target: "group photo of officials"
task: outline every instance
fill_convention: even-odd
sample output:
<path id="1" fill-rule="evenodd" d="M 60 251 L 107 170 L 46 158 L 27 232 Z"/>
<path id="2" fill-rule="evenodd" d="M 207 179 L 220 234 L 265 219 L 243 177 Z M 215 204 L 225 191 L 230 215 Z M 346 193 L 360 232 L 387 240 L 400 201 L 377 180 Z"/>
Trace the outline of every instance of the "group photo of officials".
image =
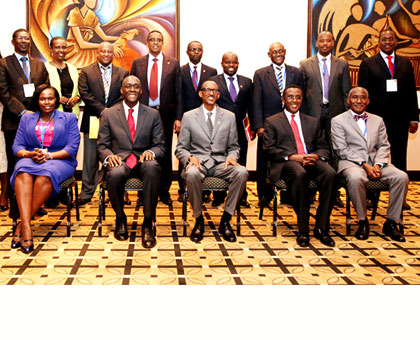
<path id="1" fill-rule="evenodd" d="M 247 166 L 247 157 L 255 157 L 258 209 L 270 208 L 277 196 L 276 183 L 284 180 L 287 188 L 280 196 L 281 203 L 291 205 L 296 216 L 296 245 L 309 248 L 312 236 L 328 247 L 336 247 L 329 220 L 334 206 L 344 207 L 339 188 L 345 187 L 357 216 L 356 240 L 368 240 L 370 232 L 367 210 L 376 200 L 366 186 L 369 181 L 380 181 L 389 187 L 388 210 L 382 233 L 396 242 L 405 242 L 402 211 L 412 209 L 406 201 L 408 189 L 407 160 L 408 137 L 418 130 L 419 112 L 414 71 L 409 59 L 396 54 L 397 36 L 391 28 L 385 28 L 379 35 L 379 53 L 361 61 L 357 84 L 352 84 L 348 62 L 331 54 L 336 40 L 330 31 L 319 31 L 316 42 L 317 53 L 296 67 L 286 64 L 286 47 L 278 41 L 267 46 L 267 66 L 256 69 L 252 79 L 239 74 L 240 58 L 234 51 L 220 51 L 221 74 L 213 67 L 202 63 L 205 42 L 192 41 L 185 47 L 189 62 L 181 66 L 179 61 L 162 53 L 164 34 L 152 29 L 147 36 L 148 53 L 134 60 L 129 71 L 112 63 L 116 52 L 111 42 L 101 42 L 96 49 L 97 61 L 79 70 L 66 61 L 67 41 L 62 36 L 50 39 L 50 60 L 44 63 L 32 57 L 30 32 L 18 28 L 11 37 L 14 53 L 0 60 L 0 101 L 3 106 L 0 141 L 0 211 L 10 211 L 10 216 L 18 216 L 10 246 L 28 254 L 35 250 L 33 217 L 48 214 L 44 207 L 54 209 L 63 199 L 60 187 L 65 180 L 75 175 L 78 150 L 83 139 L 83 154 L 79 196 L 75 204 L 82 206 L 91 202 L 100 184 L 105 181 L 110 203 L 116 218 L 112 229 L 116 241 L 129 240 L 130 228 L 124 206 L 133 204 L 124 188 L 130 178 L 142 180 L 142 189 L 137 195 L 137 205 L 142 206 L 141 243 L 144 248 L 155 248 L 159 231 L 159 219 L 156 213 L 158 202 L 171 207 L 174 200 L 182 202 L 187 195 L 195 223 L 188 231 L 191 242 L 201 243 L 206 227 L 203 203 L 224 209 L 216 230 L 226 242 L 237 242 L 237 232 L 231 222 L 238 205 L 245 216 L 251 207 L 247 185 L 250 175 Z M 202 190 L 205 177 L 221 178 L 229 184 L 226 192 Z M 310 224 L 310 208 L 316 198 L 309 185 L 314 180 L 319 192 L 314 225 Z M 178 181 L 178 197 L 172 197 L 170 191 L 176 172 Z M 249 154 L 248 144 L 257 137 L 257 153 Z M 178 160 L 178 169 L 172 167 L 174 158 Z"/>

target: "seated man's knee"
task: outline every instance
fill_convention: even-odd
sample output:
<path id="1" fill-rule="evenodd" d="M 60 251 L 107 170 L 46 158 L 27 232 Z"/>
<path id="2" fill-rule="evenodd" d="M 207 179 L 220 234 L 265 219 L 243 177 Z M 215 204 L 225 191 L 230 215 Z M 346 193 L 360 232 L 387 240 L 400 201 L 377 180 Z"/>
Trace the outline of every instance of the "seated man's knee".
<path id="1" fill-rule="evenodd" d="M 364 184 L 364 185 L 368 182 L 368 178 L 365 174 L 363 169 L 360 169 L 360 171 L 345 171 L 344 174 L 346 178 L 346 182 L 351 185 L 352 184 Z"/>
<path id="2" fill-rule="evenodd" d="M 107 181 L 111 183 L 121 183 L 121 182 L 126 180 L 127 176 L 127 174 L 124 168 L 124 166 L 120 165 L 122 166 L 112 167 L 108 168 L 106 171 Z"/>
<path id="3" fill-rule="evenodd" d="M 202 178 L 203 176 L 198 167 L 196 166 L 190 166 L 189 168 L 185 170 L 185 181 L 188 181 L 186 182 L 197 180 Z"/>
<path id="4" fill-rule="evenodd" d="M 240 178 L 245 181 L 247 180 L 249 175 L 248 171 L 245 167 L 241 165 L 236 165 L 238 166 L 234 166 L 234 170 L 236 175 L 236 177 Z"/>
<path id="5" fill-rule="evenodd" d="M 398 173 L 396 175 L 396 179 L 398 183 L 402 183 L 408 186 L 409 180 L 408 174 L 403 171 L 398 171 Z"/>
<path id="6" fill-rule="evenodd" d="M 143 169 L 142 169 L 145 175 L 150 176 L 155 176 L 157 177 L 161 175 L 161 168 L 159 164 L 156 160 L 152 160 L 148 161 L 144 161 L 142 165 L 141 165 Z"/>

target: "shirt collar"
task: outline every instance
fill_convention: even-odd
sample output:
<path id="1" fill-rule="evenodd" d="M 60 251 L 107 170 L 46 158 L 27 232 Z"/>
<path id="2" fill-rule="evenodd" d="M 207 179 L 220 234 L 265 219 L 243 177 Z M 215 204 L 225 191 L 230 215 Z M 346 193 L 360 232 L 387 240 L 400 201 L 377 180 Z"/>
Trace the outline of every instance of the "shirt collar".
<path id="1" fill-rule="evenodd" d="M 357 115 L 359 114 L 357 114 L 353 111 L 350 109 L 350 111 L 354 117 L 355 116 Z M 362 115 L 367 111 L 365 111 L 360 114 L 361 115 Z"/>
<path id="2" fill-rule="evenodd" d="M 29 61 L 29 55 L 28 54 L 24 55 L 19 54 L 19 53 L 16 52 L 14 53 L 16 57 L 20 62 L 20 58 L 23 57 L 27 57 Z"/>
<path id="3" fill-rule="evenodd" d="M 124 100 L 123 99 L 123 104 L 124 110 L 126 114 L 127 117 L 128 115 L 128 110 L 132 107 L 130 107 L 126 104 Z M 137 102 L 137 104 L 133 107 L 131 108 L 134 110 L 133 113 L 136 112 L 138 112 L 139 108 L 139 102 Z"/>
<path id="4" fill-rule="evenodd" d="M 277 72 L 278 70 L 278 68 L 280 68 L 282 72 L 284 69 L 285 65 L 284 61 L 281 65 L 277 65 L 273 63 L 272 64 L 273 69 Z"/>
<path id="5" fill-rule="evenodd" d="M 195 65 L 195 63 L 194 65 L 191 61 L 187 63 L 189 64 L 191 70 L 194 70 L 194 67 L 197 67 L 197 70 L 201 68 L 202 63 L 200 62 Z"/>
<path id="6" fill-rule="evenodd" d="M 234 81 L 236 80 L 237 82 L 237 76 L 236 72 L 235 75 L 231 76 L 225 73 L 223 73 L 226 80 L 226 81 L 230 81 L 229 78 L 232 77 L 233 77 Z"/>
<path id="7" fill-rule="evenodd" d="M 103 68 L 107 69 L 109 67 L 111 70 L 112 68 L 112 63 L 107 66 L 102 65 L 98 60 L 98 64 L 101 70 Z"/>
<path id="8" fill-rule="evenodd" d="M 154 56 L 149 53 L 149 62 L 153 62 L 153 59 L 155 58 L 159 59 L 157 61 L 159 62 L 163 60 L 163 55 L 161 51 L 156 57 Z"/>
<path id="9" fill-rule="evenodd" d="M 203 104 L 202 107 L 202 109 L 206 117 L 207 117 L 207 113 L 210 112 L 212 112 L 212 117 L 215 117 L 216 112 L 217 108 L 217 105 L 214 106 L 213 110 L 210 111 L 205 108 Z"/>
<path id="10" fill-rule="evenodd" d="M 388 55 L 381 51 L 379 52 L 383 59 L 387 61 L 388 61 Z M 390 55 L 392 58 L 393 61 L 395 57 L 395 51 Z"/>
<path id="11" fill-rule="evenodd" d="M 291 117 L 292 113 L 290 112 L 286 109 L 284 109 L 284 112 L 289 119 L 291 119 Z M 299 111 L 294 114 L 293 115 L 295 115 L 296 118 L 300 117 L 300 111 Z"/>
<path id="12" fill-rule="evenodd" d="M 331 53 L 327 56 L 326 57 L 322 56 L 319 52 L 317 54 L 318 60 L 320 63 L 323 62 L 324 57 L 325 58 L 327 59 L 326 62 L 330 62 L 331 58 Z"/>

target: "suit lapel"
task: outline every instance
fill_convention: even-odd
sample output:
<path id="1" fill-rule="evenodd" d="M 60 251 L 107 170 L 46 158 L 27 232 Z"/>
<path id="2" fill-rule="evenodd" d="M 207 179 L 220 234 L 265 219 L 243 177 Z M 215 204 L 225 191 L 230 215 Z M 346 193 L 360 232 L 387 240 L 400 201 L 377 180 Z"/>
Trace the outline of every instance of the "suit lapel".
<path id="1" fill-rule="evenodd" d="M 41 146 L 41 144 L 37 136 L 36 137 L 36 132 L 35 128 L 39 118 L 39 114 L 32 114 L 31 118 L 27 125 L 30 132 L 30 134 L 29 134 L 32 141 L 32 145 L 36 145 L 36 147 L 40 148 Z"/>
<path id="2" fill-rule="evenodd" d="M 190 91 L 195 91 L 192 78 L 190 71 L 190 67 L 188 63 L 182 69 L 182 76 L 184 79 L 188 79 L 190 81 L 186 81 L 188 89 L 188 93 Z M 201 83 L 202 76 L 200 76 L 200 81 Z M 201 73 L 203 71 L 202 69 Z M 200 86 L 200 85 L 201 84 L 197 85 Z"/>
<path id="3" fill-rule="evenodd" d="M 14 67 L 16 72 L 18 73 L 20 77 L 22 77 L 27 80 L 27 78 L 22 68 L 20 63 L 14 54 L 11 59 L 11 62 L 13 66 Z M 31 66 L 32 68 L 32 65 Z"/>
<path id="4" fill-rule="evenodd" d="M 54 145 L 56 140 L 60 140 L 61 136 L 62 127 L 63 123 L 63 117 L 56 109 L 54 119 L 54 130 L 53 137 L 51 141 L 51 145 Z"/>
<path id="5" fill-rule="evenodd" d="M 220 87 L 219 89 L 221 93 L 223 92 L 224 93 L 223 97 L 226 98 L 227 98 L 233 103 L 231 99 L 230 93 L 229 93 L 225 77 L 224 78 L 224 74 L 222 74 L 218 76 L 218 77 L 220 81 L 219 82 Z M 222 94 L 220 95 L 222 96 Z"/>
<path id="6" fill-rule="evenodd" d="M 380 54 L 379 52 L 376 56 L 376 62 L 378 65 L 382 70 L 383 73 L 384 71 L 387 75 L 387 78 L 391 78 L 391 74 L 389 69 L 384 60 Z"/>
<path id="7" fill-rule="evenodd" d="M 117 111 L 117 115 L 120 120 L 122 126 L 127 135 L 129 140 L 132 141 L 132 139 L 131 134 L 129 129 L 127 120 L 125 114 L 124 108 L 122 102 L 119 105 L 118 103 Z M 137 121 L 137 129 L 139 125 L 139 121 Z M 137 130 L 136 132 L 135 136 L 137 134 Z"/>
<path id="8" fill-rule="evenodd" d="M 320 71 L 319 66 L 317 55 L 316 55 L 312 57 L 311 62 L 312 70 L 314 75 L 318 82 L 321 89 L 322 89 L 322 82 L 321 75 Z"/>
<path id="9" fill-rule="evenodd" d="M 401 61 L 400 57 L 395 54 L 394 65 L 394 73 L 393 78 L 396 78 L 397 73 L 399 72 L 400 66 L 400 61 Z"/>
<path id="10" fill-rule="evenodd" d="M 303 137 L 303 142 L 306 147 L 307 150 L 305 151 L 309 152 L 307 142 L 305 141 L 309 141 L 312 140 L 311 136 L 308 130 L 309 126 L 307 123 L 307 117 L 299 113 L 301 125 Z"/>
<path id="11" fill-rule="evenodd" d="M 195 118 L 198 124 L 203 130 L 206 134 L 209 139 L 211 138 L 207 125 L 207 122 L 203 114 L 203 110 L 200 108 L 204 106 L 200 106 L 196 111 Z M 204 110 L 205 112 L 205 109 Z"/>
<path id="12" fill-rule="evenodd" d="M 296 142 L 295 140 L 293 131 L 289 122 L 286 115 L 285 116 L 284 110 L 282 113 L 281 111 L 279 118 L 280 118 L 280 122 L 283 126 L 285 130 L 288 134 L 290 138 L 294 143 L 295 148 L 296 146 Z"/>
<path id="13" fill-rule="evenodd" d="M 198 89 L 200 89 L 204 81 L 208 79 L 207 74 L 208 70 L 206 65 L 202 64 L 201 67 L 201 71 L 199 80 Z"/>
<path id="14" fill-rule="evenodd" d="M 278 93 L 280 93 L 279 84 L 278 86 L 277 78 L 274 71 L 273 66 L 269 66 L 268 70 L 267 71 L 267 76 L 270 82 Z"/>
<path id="15" fill-rule="evenodd" d="M 337 72 L 337 66 L 338 60 L 332 56 L 331 57 L 330 70 L 329 85 L 328 83 L 329 90 L 331 89 L 331 85 L 333 82 L 333 80 Z"/>
<path id="16" fill-rule="evenodd" d="M 353 127 L 353 128 L 360 137 L 366 142 L 367 142 L 366 139 L 361 131 L 359 126 L 355 120 L 351 111 L 348 111 L 347 118 L 348 124 Z"/>
<path id="17" fill-rule="evenodd" d="M 215 135 L 216 136 L 219 128 L 223 122 L 224 117 L 224 113 L 220 112 L 219 108 L 216 105 L 216 114 L 214 122 L 215 120 L 215 126 L 213 127 L 213 131 L 212 138 L 211 137 L 212 141 Z"/>
<path id="18" fill-rule="evenodd" d="M 95 83 L 98 84 L 98 88 L 101 94 L 105 101 L 105 92 L 103 83 L 102 74 L 98 64 L 97 62 L 94 66 L 94 74 L 96 79 Z"/>
<path id="19" fill-rule="evenodd" d="M 165 82 L 166 76 L 168 72 L 170 67 L 171 67 L 170 62 L 171 61 L 167 59 L 165 55 L 163 55 L 162 70 L 161 80 L 161 84 L 160 88 L 162 92 L 162 90 Z"/>
<path id="20" fill-rule="evenodd" d="M 139 102 L 139 107 L 137 121 L 135 136 L 134 141 L 135 142 L 138 137 L 139 137 L 141 129 L 142 129 L 144 125 L 144 121 L 146 117 L 146 110 Z M 127 125 L 128 127 L 128 122 Z"/>

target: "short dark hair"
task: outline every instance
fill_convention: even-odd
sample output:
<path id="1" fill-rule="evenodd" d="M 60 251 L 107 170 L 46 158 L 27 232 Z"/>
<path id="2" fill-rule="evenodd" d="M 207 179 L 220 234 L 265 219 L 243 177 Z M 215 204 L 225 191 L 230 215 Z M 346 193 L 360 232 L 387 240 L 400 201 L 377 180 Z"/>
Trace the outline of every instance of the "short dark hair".
<path id="1" fill-rule="evenodd" d="M 66 39 L 60 36 L 56 36 L 52 38 L 49 45 L 51 49 L 53 46 L 54 42 L 58 40 L 62 40 L 66 41 Z"/>
<path id="2" fill-rule="evenodd" d="M 161 35 L 162 39 L 163 42 L 164 38 L 163 35 L 160 31 L 156 30 L 153 30 L 149 32 L 147 36 L 147 41 L 148 41 L 151 34 L 154 33 L 159 33 Z"/>
<path id="3" fill-rule="evenodd" d="M 382 34 L 385 32 L 389 32 L 393 33 L 393 34 L 396 39 L 396 34 L 391 28 L 387 27 L 380 31 L 379 38 L 380 39 Z"/>
<path id="4" fill-rule="evenodd" d="M 194 41 L 189 42 L 189 44 L 187 46 L 187 51 L 189 49 L 191 44 L 196 43 L 198 43 L 202 45 L 202 43 L 196 40 Z"/>
<path id="5" fill-rule="evenodd" d="M 32 101 L 29 109 L 35 112 L 40 111 L 39 102 L 39 98 L 42 92 L 47 89 L 53 89 L 55 96 L 56 100 L 55 105 L 55 109 L 57 109 L 60 105 L 60 96 L 58 90 L 54 87 L 48 84 L 43 84 L 38 86 L 34 92 L 32 99 Z"/>
<path id="6" fill-rule="evenodd" d="M 23 32 L 25 32 L 29 34 L 29 31 L 25 29 L 21 28 L 19 29 L 18 29 L 13 32 L 12 39 L 15 40 L 16 36 L 17 38 L 18 33 Z"/>
<path id="7" fill-rule="evenodd" d="M 293 84 L 286 86 L 284 89 L 283 94 L 283 98 L 285 94 L 288 89 L 295 88 L 300 89 L 302 92 L 303 94 L 303 90 L 301 86 L 300 88 L 300 86 L 295 84 Z"/>

